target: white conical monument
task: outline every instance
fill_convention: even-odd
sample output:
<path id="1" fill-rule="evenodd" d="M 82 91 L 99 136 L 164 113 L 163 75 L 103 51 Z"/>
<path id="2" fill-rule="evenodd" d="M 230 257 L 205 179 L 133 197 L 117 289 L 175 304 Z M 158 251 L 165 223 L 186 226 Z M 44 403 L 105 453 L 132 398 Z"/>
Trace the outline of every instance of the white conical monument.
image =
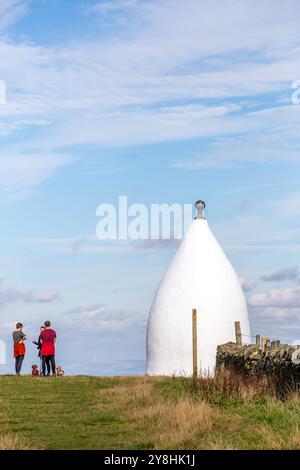
<path id="1" fill-rule="evenodd" d="M 147 375 L 192 375 L 193 366 L 192 353 L 192 309 L 197 308 L 198 358 L 198 367 L 204 373 L 213 374 L 215 363 L 217 345 L 236 340 L 234 322 L 239 320 L 243 334 L 250 335 L 250 331 L 246 300 L 238 278 L 230 262 L 211 231 L 204 216 L 205 203 L 199 200 L 196 204 L 197 216 L 190 226 L 161 282 L 152 305 L 148 320 L 147 337 Z"/>

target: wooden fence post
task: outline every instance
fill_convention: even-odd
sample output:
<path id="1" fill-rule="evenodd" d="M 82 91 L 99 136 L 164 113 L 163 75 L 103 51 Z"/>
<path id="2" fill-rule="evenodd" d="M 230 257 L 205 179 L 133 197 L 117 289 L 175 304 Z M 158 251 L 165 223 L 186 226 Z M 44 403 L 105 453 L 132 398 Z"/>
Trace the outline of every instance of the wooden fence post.
<path id="1" fill-rule="evenodd" d="M 240 322 L 238 321 L 236 321 L 235 324 L 235 329 L 236 341 L 237 345 L 242 345 L 242 338 Z"/>
<path id="2" fill-rule="evenodd" d="M 261 340 L 260 335 L 256 335 L 256 345 L 259 349 L 261 345 Z"/>
<path id="3" fill-rule="evenodd" d="M 193 378 L 195 384 L 197 382 L 198 374 L 198 363 L 197 344 L 197 310 L 193 308 L 192 313 L 192 320 L 193 340 Z"/>

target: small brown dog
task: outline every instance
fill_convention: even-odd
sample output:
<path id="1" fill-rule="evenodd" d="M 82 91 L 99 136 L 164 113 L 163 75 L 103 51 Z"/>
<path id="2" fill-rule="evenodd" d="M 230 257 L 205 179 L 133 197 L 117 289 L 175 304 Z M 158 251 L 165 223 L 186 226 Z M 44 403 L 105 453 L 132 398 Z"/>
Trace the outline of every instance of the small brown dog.
<path id="1" fill-rule="evenodd" d="M 56 376 L 59 377 L 63 377 L 65 373 L 64 370 L 61 368 L 62 367 L 58 365 L 56 368 Z"/>
<path id="2" fill-rule="evenodd" d="M 35 363 L 33 366 L 32 364 L 32 376 L 34 377 L 39 376 L 39 372 L 38 367 Z"/>

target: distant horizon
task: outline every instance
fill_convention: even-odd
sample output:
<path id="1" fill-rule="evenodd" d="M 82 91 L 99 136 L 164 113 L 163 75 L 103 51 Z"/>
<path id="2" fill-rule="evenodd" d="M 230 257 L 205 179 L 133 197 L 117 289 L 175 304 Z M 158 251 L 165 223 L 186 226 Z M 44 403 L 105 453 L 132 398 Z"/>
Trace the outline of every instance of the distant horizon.
<path id="1" fill-rule="evenodd" d="M 81 364 L 80 361 L 73 361 L 58 360 L 58 364 L 63 368 L 66 376 L 80 376 L 82 375 L 99 377 L 100 376 L 121 376 L 132 375 L 134 376 L 145 375 L 146 365 L 146 360 L 120 360 L 111 362 L 103 361 L 90 362 Z M 0 375 L 15 375 L 13 360 L 9 364 L 0 366 Z M 30 363 L 26 360 L 22 371 L 22 375 L 31 375 L 31 365 L 34 364 L 40 365 L 38 361 Z"/>

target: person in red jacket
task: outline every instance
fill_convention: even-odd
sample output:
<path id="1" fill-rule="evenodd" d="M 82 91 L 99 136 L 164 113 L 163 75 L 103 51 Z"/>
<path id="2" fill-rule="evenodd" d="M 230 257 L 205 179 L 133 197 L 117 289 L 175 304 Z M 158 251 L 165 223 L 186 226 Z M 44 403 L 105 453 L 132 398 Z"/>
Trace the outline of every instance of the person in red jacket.
<path id="1" fill-rule="evenodd" d="M 26 350 L 24 342 L 27 339 L 25 334 L 23 332 L 23 324 L 21 323 L 17 323 L 16 325 L 16 329 L 13 333 L 14 349 L 15 367 L 16 375 L 20 376 L 21 369 L 25 354 Z"/>
<path id="2" fill-rule="evenodd" d="M 45 326 L 44 330 L 40 333 L 41 350 L 42 360 L 42 375 L 45 376 L 46 374 L 46 366 L 47 368 L 47 376 L 50 376 L 50 371 L 52 368 L 52 375 L 54 376 L 56 375 L 55 354 L 56 333 L 51 327 L 50 321 L 45 321 L 44 326 Z"/>

